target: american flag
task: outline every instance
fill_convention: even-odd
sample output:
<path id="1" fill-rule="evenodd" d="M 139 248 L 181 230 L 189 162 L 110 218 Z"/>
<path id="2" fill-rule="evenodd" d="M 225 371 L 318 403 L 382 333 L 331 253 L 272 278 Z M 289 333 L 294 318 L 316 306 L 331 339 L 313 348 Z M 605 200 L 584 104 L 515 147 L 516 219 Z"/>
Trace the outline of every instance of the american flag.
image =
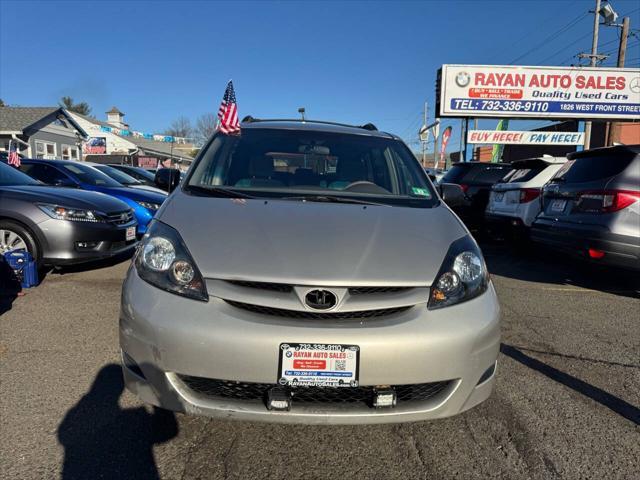
<path id="1" fill-rule="evenodd" d="M 218 113 L 219 122 L 218 127 L 224 134 L 235 134 L 240 132 L 240 125 L 238 119 L 236 98 L 234 89 L 231 79 L 227 85 Z"/>
<path id="2" fill-rule="evenodd" d="M 13 142 L 10 141 L 9 149 L 9 153 L 7 159 L 9 165 L 13 165 L 17 168 L 18 167 L 20 167 L 21 162 L 17 150 L 17 143 Z"/>

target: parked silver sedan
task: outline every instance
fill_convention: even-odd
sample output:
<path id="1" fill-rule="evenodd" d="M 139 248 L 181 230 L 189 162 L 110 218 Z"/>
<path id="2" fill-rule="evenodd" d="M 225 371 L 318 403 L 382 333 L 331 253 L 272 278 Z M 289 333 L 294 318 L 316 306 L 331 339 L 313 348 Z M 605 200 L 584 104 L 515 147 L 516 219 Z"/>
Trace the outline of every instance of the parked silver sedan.
<path id="1" fill-rule="evenodd" d="M 242 135 L 215 134 L 185 179 L 159 210 L 138 250 L 123 287 L 119 333 L 126 386 L 146 402 L 171 410 L 226 418 L 293 423 L 376 423 L 413 421 L 445 417 L 466 411 L 488 398 L 494 385 L 500 339 L 498 302 L 481 251 L 462 223 L 443 201 L 406 145 L 398 137 L 376 130 L 372 124 L 356 127 L 320 122 L 264 121 L 249 119 L 242 124 Z M 439 187 L 446 196 L 447 185 Z"/>

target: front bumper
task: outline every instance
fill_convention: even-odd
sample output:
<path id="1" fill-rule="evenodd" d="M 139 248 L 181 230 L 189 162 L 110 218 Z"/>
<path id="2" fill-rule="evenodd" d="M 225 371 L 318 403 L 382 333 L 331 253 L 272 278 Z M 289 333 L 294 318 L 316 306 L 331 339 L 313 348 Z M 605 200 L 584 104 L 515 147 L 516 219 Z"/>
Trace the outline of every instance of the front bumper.
<path id="1" fill-rule="evenodd" d="M 532 240 L 577 257 L 585 258 L 595 263 L 635 270 L 640 270 L 640 237 L 633 237 L 613 234 L 604 227 L 580 224 L 573 224 L 540 218 L 533 224 L 530 235 Z M 588 254 L 589 249 L 596 249 L 604 252 L 604 257 L 597 259 L 591 259 Z"/>
<path id="2" fill-rule="evenodd" d="M 332 424 L 407 422 L 452 416 L 477 405 L 490 395 L 495 379 L 495 367 L 500 343 L 498 302 L 492 284 L 485 294 L 462 304 L 433 311 L 427 310 L 425 302 L 392 316 L 357 320 L 308 320 L 284 318 L 253 313 L 232 306 L 211 292 L 209 302 L 194 301 L 162 291 L 142 281 L 132 266 L 123 286 L 122 305 L 120 320 L 120 343 L 124 359 L 123 371 L 127 388 L 147 402 L 170 410 L 226 418 L 287 423 Z M 278 377 L 279 345 L 284 342 L 307 343 L 351 344 L 360 346 L 360 386 L 423 384 L 448 381 L 448 385 L 436 395 L 424 401 L 399 402 L 394 408 L 375 409 L 363 404 L 337 403 L 319 403 L 295 404 L 289 412 L 270 412 L 261 400 L 241 400 L 205 395 L 190 388 L 183 380 L 184 376 L 275 385 Z"/>
<path id="3" fill-rule="evenodd" d="M 38 225 L 43 234 L 46 244 L 43 249 L 43 265 L 69 265 L 110 258 L 133 250 L 137 244 L 137 240 L 126 241 L 126 228 L 138 226 L 135 221 L 122 225 L 116 225 L 109 223 L 91 223 L 77 222 L 48 219 Z"/>

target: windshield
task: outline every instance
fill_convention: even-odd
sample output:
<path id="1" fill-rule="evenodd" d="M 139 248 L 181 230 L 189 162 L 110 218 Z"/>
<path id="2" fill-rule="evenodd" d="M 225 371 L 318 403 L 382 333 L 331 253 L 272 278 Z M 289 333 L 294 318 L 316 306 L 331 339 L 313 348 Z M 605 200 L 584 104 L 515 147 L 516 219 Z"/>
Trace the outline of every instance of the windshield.
<path id="1" fill-rule="evenodd" d="M 582 157 L 568 161 L 555 175 L 554 180 L 562 179 L 565 183 L 581 183 L 604 179 L 620 174 L 631 162 L 635 156 L 631 155 L 611 155 L 607 156 L 601 155 L 600 156 Z"/>
<path id="2" fill-rule="evenodd" d="M 4 163 L 0 162 L 0 186 L 11 186 L 34 185 L 41 185 L 41 183 L 16 169 Z"/>
<path id="3" fill-rule="evenodd" d="M 324 198 L 347 198 L 358 197 L 371 201 L 393 205 L 422 206 L 432 206 L 438 200 L 430 184 L 416 159 L 402 142 L 389 138 L 312 131 L 263 129 L 252 128 L 243 130 L 241 136 L 216 135 L 193 169 L 185 188 L 186 191 L 214 187 L 229 189 L 251 195 L 274 198 L 301 198 L 317 196 Z"/>
<path id="4" fill-rule="evenodd" d="M 70 163 L 61 165 L 63 169 L 74 175 L 80 182 L 95 186 L 116 187 L 122 187 L 123 185 L 101 172 L 92 167 L 75 163 Z"/>
<path id="5" fill-rule="evenodd" d="M 127 174 L 110 166 L 106 165 L 100 165 L 94 167 L 118 182 L 124 185 L 137 185 L 141 183 L 134 178 Z"/>
<path id="6" fill-rule="evenodd" d="M 131 170 L 135 172 L 141 177 L 145 178 L 150 181 L 153 182 L 155 178 L 154 173 L 151 172 L 140 167 L 130 167 Z"/>

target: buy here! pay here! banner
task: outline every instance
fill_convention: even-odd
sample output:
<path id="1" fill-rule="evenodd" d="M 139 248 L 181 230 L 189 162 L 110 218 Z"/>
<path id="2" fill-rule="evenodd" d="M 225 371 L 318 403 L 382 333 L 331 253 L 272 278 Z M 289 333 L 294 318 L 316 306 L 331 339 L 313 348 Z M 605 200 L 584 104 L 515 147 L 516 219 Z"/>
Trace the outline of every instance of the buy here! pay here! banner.
<path id="1" fill-rule="evenodd" d="M 640 119 L 640 69 L 574 68 L 545 67 L 453 65 L 443 65 L 441 75 L 440 116 L 468 117 L 579 118 L 603 118 L 631 120 Z"/>

